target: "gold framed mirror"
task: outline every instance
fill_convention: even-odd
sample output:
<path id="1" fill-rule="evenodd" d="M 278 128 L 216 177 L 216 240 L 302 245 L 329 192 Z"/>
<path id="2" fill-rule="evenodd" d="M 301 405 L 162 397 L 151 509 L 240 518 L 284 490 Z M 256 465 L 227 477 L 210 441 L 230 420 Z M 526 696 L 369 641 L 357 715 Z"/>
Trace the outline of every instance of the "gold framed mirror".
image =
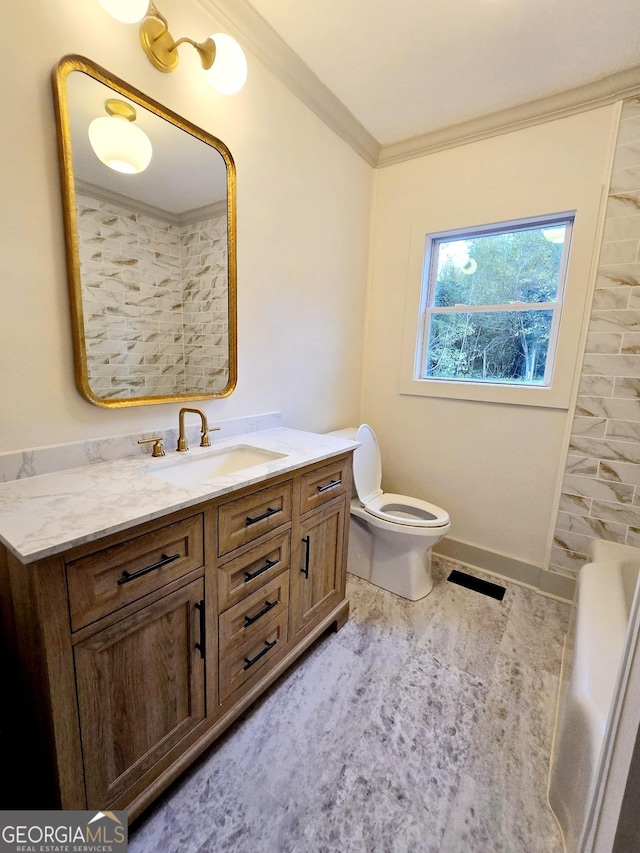
<path id="1" fill-rule="evenodd" d="M 82 56 L 67 56 L 54 68 L 53 83 L 56 111 L 76 382 L 80 394 L 97 406 L 114 407 L 226 397 L 234 390 L 237 379 L 236 271 L 236 202 L 235 165 L 228 148 L 220 141 Z"/>

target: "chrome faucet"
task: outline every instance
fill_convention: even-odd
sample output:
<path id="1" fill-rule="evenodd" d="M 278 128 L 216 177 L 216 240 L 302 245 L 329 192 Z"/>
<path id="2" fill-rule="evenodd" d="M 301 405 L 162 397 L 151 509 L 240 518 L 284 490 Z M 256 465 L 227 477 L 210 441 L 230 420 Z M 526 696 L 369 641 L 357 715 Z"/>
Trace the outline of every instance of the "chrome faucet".
<path id="1" fill-rule="evenodd" d="M 179 414 L 179 434 L 177 448 L 177 452 L 185 452 L 189 449 L 185 434 L 184 418 L 186 413 L 191 413 L 198 414 L 201 419 L 201 436 L 200 447 L 210 447 L 209 433 L 220 429 L 220 426 L 209 428 L 206 416 L 200 409 L 185 407 L 180 409 Z"/>

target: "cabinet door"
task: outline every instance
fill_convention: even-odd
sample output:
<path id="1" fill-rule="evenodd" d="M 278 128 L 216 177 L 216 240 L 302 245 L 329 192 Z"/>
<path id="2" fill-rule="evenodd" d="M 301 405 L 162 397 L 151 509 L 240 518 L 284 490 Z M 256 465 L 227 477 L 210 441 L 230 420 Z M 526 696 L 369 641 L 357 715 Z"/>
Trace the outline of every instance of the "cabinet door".
<path id="1" fill-rule="evenodd" d="M 204 582 L 200 578 L 78 644 L 74 650 L 88 808 L 104 808 L 120 795 L 205 717 L 204 663 L 198 646 L 202 646 L 200 608 L 203 604 Z"/>
<path id="2" fill-rule="evenodd" d="M 343 596 L 345 503 L 343 499 L 326 505 L 323 509 L 302 518 L 298 528 L 299 536 L 295 537 L 294 552 L 291 569 L 290 598 L 291 638 L 339 604 Z"/>

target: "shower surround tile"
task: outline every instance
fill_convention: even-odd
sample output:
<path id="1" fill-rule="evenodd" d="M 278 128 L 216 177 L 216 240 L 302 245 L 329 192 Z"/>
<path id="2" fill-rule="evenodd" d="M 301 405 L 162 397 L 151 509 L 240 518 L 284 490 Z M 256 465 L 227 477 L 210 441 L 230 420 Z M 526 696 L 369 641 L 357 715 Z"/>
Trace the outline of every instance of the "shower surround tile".
<path id="1" fill-rule="evenodd" d="M 460 853 L 489 851 L 559 853 L 562 847 L 553 817 L 546 804 L 546 787 L 560 650 L 570 607 L 508 582 L 502 603 L 445 581 L 455 565 L 441 557 L 433 558 L 434 590 L 420 602 L 409 602 L 349 574 L 350 619 L 340 633 L 324 635 L 131 829 L 130 853 L 174 853 L 364 853 Z M 476 576 L 500 582 L 488 574 L 464 568 Z"/>
<path id="2" fill-rule="evenodd" d="M 180 225 L 131 210 L 82 192 L 77 194 L 77 213 L 83 304 L 90 323 L 85 324 L 88 380 L 92 390 L 98 397 L 149 396 L 221 391 L 226 385 L 228 377 L 228 328 L 217 321 L 228 311 L 226 212 L 210 216 L 199 222 Z M 136 348 L 125 344 L 132 339 L 140 342 Z M 204 350 L 207 354 L 207 359 L 199 359 Z M 113 369 L 109 373 L 103 369 L 105 365 Z"/>
<path id="3" fill-rule="evenodd" d="M 557 572 L 575 574 L 584 563 L 590 542 L 598 538 L 638 545 L 638 538 L 634 531 L 640 527 L 640 519 L 632 506 L 640 506 L 640 149 L 638 131 L 639 99 L 624 101 L 613 164 L 601 251 L 577 402 L 549 569 Z"/>

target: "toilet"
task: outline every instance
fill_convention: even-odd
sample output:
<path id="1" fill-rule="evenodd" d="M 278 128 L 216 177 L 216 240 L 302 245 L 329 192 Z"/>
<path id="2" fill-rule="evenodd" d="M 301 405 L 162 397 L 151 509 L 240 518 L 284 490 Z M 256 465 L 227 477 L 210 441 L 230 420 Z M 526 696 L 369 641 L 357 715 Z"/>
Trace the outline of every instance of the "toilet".
<path id="1" fill-rule="evenodd" d="M 361 443 L 354 453 L 353 468 L 355 494 L 351 502 L 351 521 L 348 571 L 402 597 L 415 601 L 427 596 L 433 586 L 431 571 L 431 548 L 450 531 L 450 518 L 446 511 L 430 503 L 413 497 L 382 492 L 381 486 L 382 474 L 380 449 L 374 432 L 369 425 L 363 424 L 358 428 L 349 428 L 330 433 Z"/>

